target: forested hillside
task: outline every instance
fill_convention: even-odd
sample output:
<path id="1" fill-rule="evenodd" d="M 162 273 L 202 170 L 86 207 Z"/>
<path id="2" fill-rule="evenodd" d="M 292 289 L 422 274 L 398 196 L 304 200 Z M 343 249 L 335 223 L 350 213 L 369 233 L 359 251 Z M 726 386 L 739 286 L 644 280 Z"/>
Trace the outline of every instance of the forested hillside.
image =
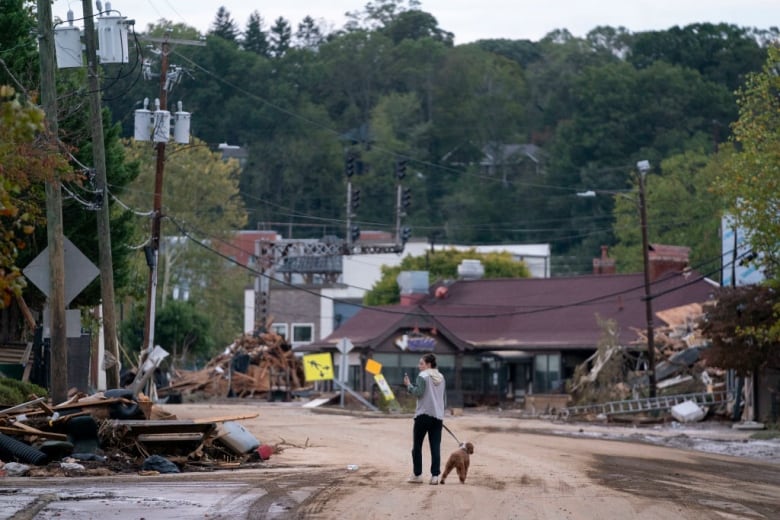
<path id="1" fill-rule="evenodd" d="M 169 60 L 185 72 L 168 99 L 192 113 L 193 135 L 215 150 L 220 142 L 244 147 L 249 153 L 238 183 L 252 229 L 265 223 L 286 233 L 284 222 L 311 225 L 293 228 L 296 237 L 345 234 L 345 156 L 356 154 L 360 171 L 351 181 L 362 190 L 357 219 L 362 230 L 390 230 L 395 223 L 396 160 L 408 161 L 404 185 L 411 188 L 412 202 L 407 219 L 414 237 L 469 244 L 550 242 L 554 255 L 553 273 L 588 272 L 600 245 L 622 243 L 615 251 L 625 257 L 624 266 L 636 267 L 638 224 L 630 206 L 616 222 L 612 212 L 616 197 L 577 198 L 578 191 L 630 191 L 635 184 L 637 160 L 648 160 L 654 169 L 648 179 L 650 240 L 691 246 L 694 265 L 708 272 L 718 265 L 718 206 L 706 192 L 707 180 L 717 169 L 711 154 L 727 139 L 738 112 L 734 91 L 765 62 L 768 42 L 778 37 L 777 29 L 744 28 L 725 24 L 699 24 L 634 34 L 622 28 L 596 27 L 582 39 L 560 29 L 537 41 L 488 40 L 454 46 L 454 36 L 429 13 L 405 7 L 406 2 L 385 0 L 356 11 L 347 25 L 328 32 L 311 19 L 266 21 L 258 11 L 244 24 L 232 19 L 228 6 L 219 11 L 208 34 L 200 36 L 195 29 L 163 21 L 140 31 L 132 61 L 149 60 L 151 71 L 159 70 L 159 58 L 144 45 L 142 36 L 194 39 L 205 36 L 206 46 L 172 45 Z M 141 66 L 131 62 L 133 73 L 117 74 L 108 82 L 104 100 L 128 137 L 132 135 L 133 115 L 142 99 L 158 97 L 159 84 L 139 78 Z"/>

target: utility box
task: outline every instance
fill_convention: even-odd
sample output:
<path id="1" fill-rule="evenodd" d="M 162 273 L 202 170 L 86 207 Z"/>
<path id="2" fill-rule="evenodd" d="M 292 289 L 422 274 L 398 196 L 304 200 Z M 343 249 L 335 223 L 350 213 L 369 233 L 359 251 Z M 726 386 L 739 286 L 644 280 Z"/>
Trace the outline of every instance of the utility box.
<path id="1" fill-rule="evenodd" d="M 57 66 L 59 69 L 70 68 L 83 67 L 81 36 L 79 27 L 60 25 L 55 28 L 54 37 Z"/>
<path id="2" fill-rule="evenodd" d="M 98 56 L 101 63 L 128 63 L 129 59 L 128 44 L 128 31 L 125 17 L 119 16 L 99 16 L 97 20 L 98 46 Z"/>

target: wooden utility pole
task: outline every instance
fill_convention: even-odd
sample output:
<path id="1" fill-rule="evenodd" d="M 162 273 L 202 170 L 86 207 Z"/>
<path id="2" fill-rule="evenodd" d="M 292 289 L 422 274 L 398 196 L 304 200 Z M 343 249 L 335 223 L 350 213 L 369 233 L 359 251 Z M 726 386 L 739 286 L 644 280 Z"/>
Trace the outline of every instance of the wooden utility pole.
<path id="1" fill-rule="evenodd" d="M 147 303 L 144 327 L 144 338 L 143 346 L 147 349 L 147 353 L 151 352 L 154 347 L 154 328 L 157 280 L 162 211 L 162 197 L 166 142 L 162 140 L 156 143 L 157 150 L 152 222 L 151 231 L 151 242 L 146 251 L 149 268 L 149 278 L 147 292 Z M 167 78 L 169 45 L 166 40 L 162 44 L 161 61 L 159 111 L 167 110 Z M 153 136 L 158 132 L 156 127 Z M 142 356 L 141 362 L 146 357 Z"/>
<path id="2" fill-rule="evenodd" d="M 639 173 L 638 180 L 639 202 L 643 255 L 643 266 L 645 301 L 648 350 L 647 352 L 648 360 L 649 398 L 655 398 L 657 393 L 656 374 L 654 330 L 650 274 L 649 255 L 648 225 L 647 218 L 647 208 L 645 188 L 645 176 L 650 169 L 648 161 L 640 161 L 638 164 Z"/>
<path id="3" fill-rule="evenodd" d="M 91 0 L 82 0 L 84 23 L 84 34 L 87 62 L 88 88 L 90 95 L 90 121 L 92 140 L 93 161 L 96 174 L 96 187 L 100 195 L 100 206 L 97 210 L 97 225 L 99 252 L 99 265 L 101 285 L 103 334 L 105 353 L 106 388 L 119 388 L 119 354 L 117 340 L 117 330 L 115 314 L 113 268 L 109 216 L 109 202 L 107 190 L 107 177 L 100 86 L 98 74 L 94 21 Z"/>
<path id="4" fill-rule="evenodd" d="M 46 183 L 47 238 L 49 253 L 51 289 L 48 302 L 50 313 L 50 365 L 51 387 L 50 395 L 54 404 L 67 400 L 67 360 L 68 362 L 64 279 L 65 275 L 61 187 L 59 177 L 56 176 Z M 57 107 L 55 76 L 55 49 L 50 0 L 37 0 L 39 49 L 41 84 L 41 103 L 45 112 L 48 139 L 56 140 L 58 136 Z"/>

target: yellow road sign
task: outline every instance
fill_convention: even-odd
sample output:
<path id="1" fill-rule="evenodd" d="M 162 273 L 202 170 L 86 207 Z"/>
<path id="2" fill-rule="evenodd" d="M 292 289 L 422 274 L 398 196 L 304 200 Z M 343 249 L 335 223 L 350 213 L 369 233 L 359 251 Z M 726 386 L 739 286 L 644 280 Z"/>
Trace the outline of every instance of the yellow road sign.
<path id="1" fill-rule="evenodd" d="M 382 364 L 378 362 L 373 359 L 367 359 L 365 366 L 365 370 L 371 374 L 376 375 L 381 374 Z"/>
<path id="2" fill-rule="evenodd" d="M 374 374 L 374 378 L 380 390 L 384 396 L 387 400 L 391 400 L 396 399 L 389 385 L 383 375 L 380 373 L 378 374 Z"/>
<path id="3" fill-rule="evenodd" d="M 306 381 L 331 380 L 334 378 L 334 371 L 331 353 L 321 353 L 317 354 L 303 355 L 304 373 Z"/>

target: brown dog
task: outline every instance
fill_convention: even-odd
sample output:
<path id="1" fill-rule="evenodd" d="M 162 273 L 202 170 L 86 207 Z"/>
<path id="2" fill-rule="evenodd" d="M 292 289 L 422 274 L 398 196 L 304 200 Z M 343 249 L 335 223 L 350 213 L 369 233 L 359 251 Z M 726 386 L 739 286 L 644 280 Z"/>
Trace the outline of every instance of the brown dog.
<path id="1" fill-rule="evenodd" d="M 474 451 L 474 447 L 471 442 L 461 443 L 459 448 L 452 453 L 446 463 L 445 468 L 440 480 L 440 484 L 445 484 L 445 480 L 448 474 L 454 469 L 455 469 L 462 484 L 465 483 L 470 463 L 470 456 Z"/>

